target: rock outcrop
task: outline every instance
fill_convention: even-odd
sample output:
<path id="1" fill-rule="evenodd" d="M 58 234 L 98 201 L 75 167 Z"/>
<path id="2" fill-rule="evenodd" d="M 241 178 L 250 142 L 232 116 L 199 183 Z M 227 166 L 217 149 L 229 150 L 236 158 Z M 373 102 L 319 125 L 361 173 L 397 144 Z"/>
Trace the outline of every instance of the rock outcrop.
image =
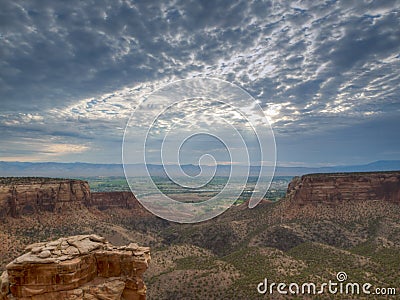
<path id="1" fill-rule="evenodd" d="M 101 299 L 118 300 L 142 300 L 146 298 L 146 289 L 142 276 L 148 266 L 150 259 L 150 250 L 146 247 L 140 247 L 134 243 L 124 246 L 117 247 L 112 245 L 103 238 L 96 235 L 81 235 L 59 239 L 55 241 L 32 244 L 26 248 L 28 252 L 9 263 L 0 278 L 0 300 L 58 300 L 62 299 L 91 300 Z"/>
<path id="2" fill-rule="evenodd" d="M 391 172 L 376 172 L 352 173 L 311 174 L 293 178 L 288 187 L 286 198 L 295 203 L 302 205 L 310 203 L 321 203 L 328 204 L 340 201 L 385 201 L 400 204 L 400 171 L 395 171 Z"/>
<path id="3" fill-rule="evenodd" d="M 44 178 L 28 178 L 30 177 L 18 178 L 15 177 L 11 178 L 0 178 L 0 217 L 10 216 L 15 217 L 20 215 L 33 214 L 41 211 L 60 212 L 67 209 L 72 210 L 78 209 L 90 205 L 91 196 L 88 182 L 79 180 Z"/>
<path id="4" fill-rule="evenodd" d="M 91 200 L 92 205 L 101 210 L 112 208 L 119 208 L 134 209 L 139 208 L 139 203 L 135 197 L 132 192 L 125 192 L 92 192 L 92 202 Z"/>

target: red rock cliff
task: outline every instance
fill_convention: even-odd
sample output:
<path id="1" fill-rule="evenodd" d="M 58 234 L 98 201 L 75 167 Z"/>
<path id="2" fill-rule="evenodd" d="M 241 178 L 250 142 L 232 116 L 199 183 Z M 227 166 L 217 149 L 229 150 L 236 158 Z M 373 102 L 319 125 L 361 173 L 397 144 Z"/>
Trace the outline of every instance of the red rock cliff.
<path id="1" fill-rule="evenodd" d="M 9 216 L 16 217 L 22 214 L 30 214 L 42 211 L 59 212 L 68 209 L 77 209 L 90 205 L 91 195 L 89 186 L 86 181 L 78 180 L 43 178 L 0 178 L 0 217 Z"/>
<path id="2" fill-rule="evenodd" d="M 132 192 L 95 192 L 91 194 L 92 196 L 92 205 L 96 207 L 101 210 L 114 207 L 132 209 L 139 208 L 139 203 L 135 197 Z"/>
<path id="3" fill-rule="evenodd" d="M 17 178 L 15 177 L 7 177 L 5 178 L 0 178 L 0 218 L 8 216 L 15 217 L 32 214 L 45 211 L 54 212 L 62 212 L 68 210 L 73 210 L 82 209 L 88 207 L 94 207 L 102 210 L 110 208 L 118 208 L 144 210 L 131 192 L 99 192 L 91 193 L 88 182 L 80 180 L 26 177 Z"/>
<path id="4" fill-rule="evenodd" d="M 301 205 L 312 203 L 332 203 L 338 201 L 360 201 L 373 200 L 386 201 L 400 204 L 400 171 L 395 171 L 391 172 L 377 172 L 355 173 L 311 174 L 293 178 L 288 187 L 286 198 Z"/>

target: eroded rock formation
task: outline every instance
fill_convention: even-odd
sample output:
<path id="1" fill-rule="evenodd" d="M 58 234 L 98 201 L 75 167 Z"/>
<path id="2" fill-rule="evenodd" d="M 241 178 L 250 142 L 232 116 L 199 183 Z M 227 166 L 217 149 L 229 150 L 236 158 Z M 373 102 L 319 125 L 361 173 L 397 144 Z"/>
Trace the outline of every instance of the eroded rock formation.
<path id="1" fill-rule="evenodd" d="M 400 204 L 400 171 L 392 172 L 377 172 L 355 173 L 310 174 L 299 177 L 295 177 L 291 182 L 288 187 L 286 198 L 295 203 L 302 205 L 310 203 L 334 203 L 340 201 L 365 201 L 367 200 L 386 201 Z"/>
<path id="2" fill-rule="evenodd" d="M 7 265 L 6 270 L 0 277 L 0 300 L 50 300 L 71 299 L 94 300 L 99 299 L 120 300 L 141 300 L 146 298 L 146 289 L 142 276 L 148 266 L 150 259 L 150 250 L 146 247 L 140 247 L 134 243 L 124 246 L 117 247 L 112 245 L 103 238 L 96 235 L 81 235 L 59 239 L 55 241 L 32 244 L 26 248 L 27 252 Z"/>
<path id="3" fill-rule="evenodd" d="M 0 217 L 8 216 L 15 217 L 20 215 L 33 214 L 41 211 L 60 212 L 64 210 L 74 210 L 90 205 L 91 196 L 89 186 L 86 181 L 78 180 L 43 178 L 0 178 Z"/>
<path id="4" fill-rule="evenodd" d="M 66 210 L 75 210 L 90 207 L 94 207 L 102 210 L 110 208 L 141 209 L 141 207 L 134 195 L 130 192 L 101 192 L 91 193 L 90 188 L 87 181 L 80 180 L 26 177 L 19 178 L 13 177 L 7 178 L 0 178 L 0 218 L 8 216 L 16 217 L 33 214 L 44 211 L 53 212 L 62 212 Z"/>
<path id="5" fill-rule="evenodd" d="M 101 210 L 118 207 L 119 208 L 124 208 L 131 209 L 139 207 L 139 203 L 135 197 L 132 192 L 95 192 L 91 194 L 92 196 L 92 205 L 96 207 Z"/>

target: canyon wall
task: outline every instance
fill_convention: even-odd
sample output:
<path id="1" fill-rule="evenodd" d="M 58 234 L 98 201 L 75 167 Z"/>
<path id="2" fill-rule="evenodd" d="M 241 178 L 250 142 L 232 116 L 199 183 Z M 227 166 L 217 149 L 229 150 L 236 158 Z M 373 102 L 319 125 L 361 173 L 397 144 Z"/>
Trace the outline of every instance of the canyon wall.
<path id="1" fill-rule="evenodd" d="M 17 217 L 20 215 L 33 214 L 41 211 L 60 212 L 64 210 L 73 210 L 82 208 L 86 206 L 90 206 L 91 196 L 90 189 L 87 181 L 78 180 L 45 178 L 31 178 L 27 177 L 21 178 L 9 178 L 0 178 L 0 217 L 8 216 Z"/>
<path id="2" fill-rule="evenodd" d="M 291 201 L 298 204 L 303 205 L 311 203 L 322 203 L 329 204 L 341 201 L 386 201 L 400 204 L 400 171 L 394 171 L 392 172 L 376 172 L 352 173 L 311 174 L 293 178 L 288 187 L 286 198 Z"/>
<path id="3" fill-rule="evenodd" d="M 0 218 L 8 216 L 14 217 L 18 217 L 22 215 L 28 215 L 46 211 L 51 212 L 57 212 L 61 213 L 66 210 L 75 210 L 89 207 L 93 207 L 102 210 L 110 208 L 142 209 L 139 203 L 131 192 L 99 192 L 91 193 L 89 185 L 87 181 L 79 180 L 64 179 L 25 177 L 20 178 L 12 177 L 0 178 Z"/>
<path id="4" fill-rule="evenodd" d="M 0 300 L 55 300 L 64 299 L 87 300 L 107 299 L 114 300 L 144 300 L 146 296 L 146 288 L 142 276 L 148 267 L 150 260 L 150 249 L 146 247 L 140 247 L 134 243 L 124 246 L 114 246 L 98 235 L 80 235 L 60 239 L 50 242 L 37 243 L 26 247 L 27 252 L 7 265 L 6 270 L 0 277 Z"/>
<path id="5" fill-rule="evenodd" d="M 37 213 L 42 211 L 57 212 L 93 207 L 103 210 L 110 208 L 119 208 L 144 210 L 131 192 L 105 192 L 91 193 L 88 182 L 80 180 L 41 178 L 0 178 L 0 218 L 7 216 L 15 217 Z M 303 205 L 310 203 L 326 203 L 330 204 L 340 201 L 374 200 L 379 201 L 386 201 L 400 204 L 400 171 L 387 172 L 345 173 L 311 174 L 293 178 L 288 187 L 286 198 L 298 204 Z"/>
<path id="6" fill-rule="evenodd" d="M 91 194 L 92 198 L 91 204 L 101 210 L 109 208 L 114 208 L 116 207 L 121 208 L 134 209 L 139 207 L 139 203 L 131 192 L 94 192 Z"/>

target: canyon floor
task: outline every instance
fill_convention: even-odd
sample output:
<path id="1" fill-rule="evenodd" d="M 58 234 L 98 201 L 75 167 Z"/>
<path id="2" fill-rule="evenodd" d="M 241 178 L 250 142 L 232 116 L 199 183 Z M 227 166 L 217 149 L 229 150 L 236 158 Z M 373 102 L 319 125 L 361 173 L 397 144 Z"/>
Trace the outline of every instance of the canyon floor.
<path id="1" fill-rule="evenodd" d="M 265 278 L 275 282 L 313 282 L 320 283 L 335 279 L 336 274 L 341 271 L 346 272 L 350 281 L 367 282 L 380 287 L 400 287 L 400 232 L 400 205 L 375 201 L 345 202 L 333 205 L 321 204 L 297 205 L 286 199 L 275 203 L 264 202 L 253 209 L 248 209 L 245 204 L 233 207 L 218 217 L 208 221 L 192 225 L 170 223 L 152 215 L 142 208 L 110 208 L 103 210 L 85 208 L 75 211 L 56 213 L 43 212 L 35 215 L 1 219 L 0 265 L 3 270 L 5 265 L 22 252 L 25 245 L 33 242 L 49 240 L 68 235 L 95 233 L 103 236 L 115 244 L 126 244 L 132 241 L 151 248 L 152 261 L 145 275 L 145 281 L 148 288 L 148 299 L 259 299 L 264 297 L 256 292 L 257 284 Z M 276 293 L 273 298 L 280 298 Z"/>

